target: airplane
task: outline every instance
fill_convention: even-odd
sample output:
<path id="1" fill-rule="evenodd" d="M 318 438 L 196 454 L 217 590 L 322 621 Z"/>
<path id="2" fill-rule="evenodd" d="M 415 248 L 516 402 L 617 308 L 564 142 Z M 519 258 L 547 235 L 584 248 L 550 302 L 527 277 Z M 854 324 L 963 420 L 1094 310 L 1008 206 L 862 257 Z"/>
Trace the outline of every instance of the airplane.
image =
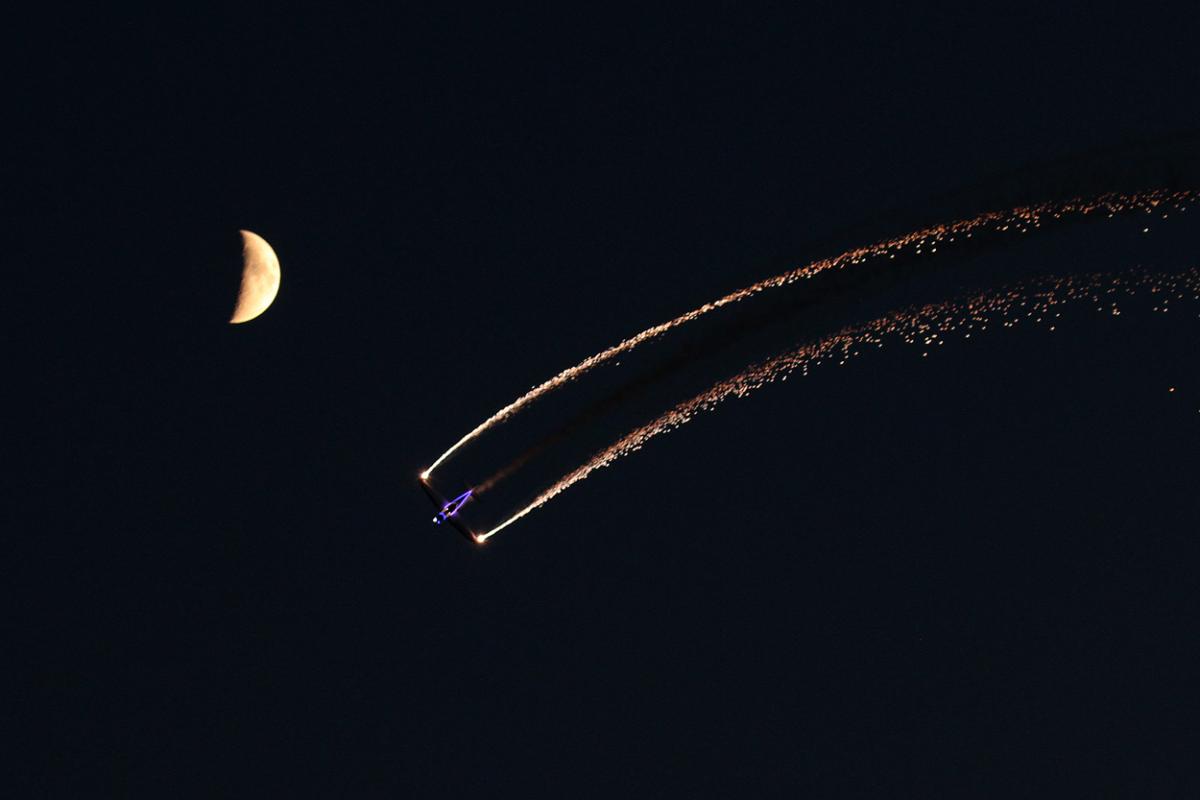
<path id="1" fill-rule="evenodd" d="M 474 498 L 475 489 L 469 489 L 453 499 L 448 501 L 434 490 L 422 477 L 419 481 L 421 487 L 439 510 L 432 521 L 434 525 L 441 525 L 447 522 L 469 540 L 477 544 L 482 543 L 478 537 L 458 516 L 460 511 L 468 502 Z"/>

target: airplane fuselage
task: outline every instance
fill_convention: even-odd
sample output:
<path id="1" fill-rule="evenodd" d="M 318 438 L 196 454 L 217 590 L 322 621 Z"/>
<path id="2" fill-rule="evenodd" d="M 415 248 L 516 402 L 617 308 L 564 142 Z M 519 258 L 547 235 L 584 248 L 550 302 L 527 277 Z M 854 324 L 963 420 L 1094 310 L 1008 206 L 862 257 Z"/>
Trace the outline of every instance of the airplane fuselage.
<path id="1" fill-rule="evenodd" d="M 446 522 L 469 540 L 479 545 L 483 542 L 464 521 L 459 513 L 468 502 L 475 499 L 475 488 L 469 489 L 453 499 L 448 501 L 435 490 L 429 483 L 426 476 L 422 474 L 419 478 L 419 484 L 438 510 L 432 521 L 435 526 L 442 526 Z"/>
<path id="2" fill-rule="evenodd" d="M 468 490 L 468 491 L 445 503 L 443 507 L 433 519 L 434 525 L 440 525 L 456 515 L 461 509 L 471 498 L 474 490 Z"/>

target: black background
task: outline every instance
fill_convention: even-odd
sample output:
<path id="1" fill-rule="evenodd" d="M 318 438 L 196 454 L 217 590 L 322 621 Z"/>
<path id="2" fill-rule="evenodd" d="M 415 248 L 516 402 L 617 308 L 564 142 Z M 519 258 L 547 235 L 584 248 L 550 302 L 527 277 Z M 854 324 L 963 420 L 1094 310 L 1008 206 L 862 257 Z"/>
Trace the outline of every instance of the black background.
<path id="1" fill-rule="evenodd" d="M 16 467 L 7 560 L 16 590 L 16 730 L 29 749 L 19 774 L 49 796 L 307 794 L 696 795 L 1038 793 L 1050 784 L 1146 797 L 1187 794 L 1195 729 L 1197 505 L 1195 318 L 1080 322 L 1060 333 L 1017 331 L 935 354 L 888 353 L 732 404 L 570 491 L 480 550 L 428 525 L 430 509 L 411 479 L 456 438 L 530 385 L 640 329 L 767 275 L 881 236 L 1009 199 L 1016 174 L 1060 187 L 1096 171 L 1040 169 L 1101 151 L 1129 183 L 1165 148 L 1175 160 L 1197 124 L 1196 18 L 1146 16 L 1129 6 L 1029 13 L 1009 6 L 883 10 L 856 5 L 792 14 L 651 14 L 346 11 L 58 11 L 9 26 L 9 147 L 12 395 L 29 406 L 11 417 Z M 276 304 L 247 326 L 226 326 L 240 271 L 238 228 L 258 231 L 279 251 L 284 277 Z M 1048 264 L 1059 273 L 1133 264 Z"/>

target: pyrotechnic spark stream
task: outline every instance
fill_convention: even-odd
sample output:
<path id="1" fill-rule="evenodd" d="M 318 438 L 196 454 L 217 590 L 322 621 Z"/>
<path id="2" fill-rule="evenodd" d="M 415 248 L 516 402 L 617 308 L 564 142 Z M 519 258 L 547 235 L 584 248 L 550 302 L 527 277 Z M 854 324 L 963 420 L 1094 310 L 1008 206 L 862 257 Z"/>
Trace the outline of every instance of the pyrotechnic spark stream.
<path id="1" fill-rule="evenodd" d="M 460 439 L 421 473 L 421 479 L 428 480 L 433 471 L 463 446 L 491 428 L 509 419 L 534 401 L 561 386 L 580 377 L 595 367 L 642 344 L 725 306 L 736 303 L 765 291 L 790 285 L 833 269 L 839 269 L 881 258 L 893 259 L 901 253 L 936 253 L 939 246 L 970 238 L 977 232 L 987 231 L 1024 233 L 1040 227 L 1044 218 L 1058 219 L 1068 215 L 1104 212 L 1110 217 L 1122 211 L 1143 210 L 1148 213 L 1163 205 L 1180 209 L 1195 198 L 1191 191 L 1152 190 L 1129 195 L 1107 194 L 1091 199 L 1079 199 L 1058 203 L 1046 203 L 1004 211 L 988 212 L 973 218 L 927 228 L 871 245 L 850 250 L 834 257 L 823 259 L 761 281 L 649 328 L 570 367 L 530 390 L 499 410 Z"/>
<path id="2" fill-rule="evenodd" d="M 864 348 L 882 348 L 889 339 L 927 348 L 943 344 L 948 334 L 970 338 L 973 332 L 987 330 L 991 327 L 1012 328 L 1023 322 L 1055 329 L 1062 305 L 1087 301 L 1113 316 L 1120 315 L 1119 300 L 1146 290 L 1154 297 L 1153 312 L 1167 314 L 1171 299 L 1200 301 L 1200 268 L 1171 275 L 1135 274 L 1123 275 L 1097 275 L 1051 279 L 893 313 L 864 324 L 853 326 L 752 366 L 675 407 L 648 424 L 635 429 L 539 494 L 531 503 L 477 539 L 482 543 L 590 475 L 639 450 L 652 438 L 679 428 L 701 413 L 711 410 L 731 397 L 743 398 L 770 382 L 783 381 L 796 371 L 806 377 L 812 368 L 833 362 L 842 365 L 861 354 Z"/>

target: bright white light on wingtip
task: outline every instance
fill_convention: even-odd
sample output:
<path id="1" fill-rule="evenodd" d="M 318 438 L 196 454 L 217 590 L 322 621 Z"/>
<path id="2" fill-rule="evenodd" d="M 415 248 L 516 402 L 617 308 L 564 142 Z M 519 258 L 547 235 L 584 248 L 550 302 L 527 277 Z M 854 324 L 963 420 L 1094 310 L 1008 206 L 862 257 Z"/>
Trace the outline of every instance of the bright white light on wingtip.
<path id="1" fill-rule="evenodd" d="M 431 473 L 430 470 L 425 470 L 419 474 L 419 478 L 423 481 L 427 481 Z"/>

